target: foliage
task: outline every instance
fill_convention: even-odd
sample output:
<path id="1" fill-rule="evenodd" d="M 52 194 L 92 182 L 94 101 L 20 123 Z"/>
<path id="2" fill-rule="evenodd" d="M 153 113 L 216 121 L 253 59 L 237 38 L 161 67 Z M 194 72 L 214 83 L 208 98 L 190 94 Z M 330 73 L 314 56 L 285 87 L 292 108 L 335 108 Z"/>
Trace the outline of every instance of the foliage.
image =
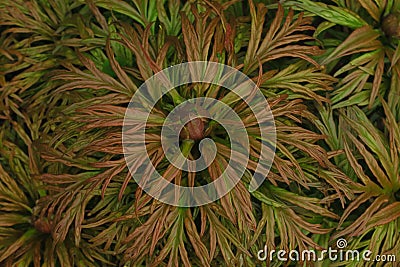
<path id="1" fill-rule="evenodd" d="M 373 251 L 373 255 L 399 255 L 400 177 L 400 113 L 399 90 L 399 1 L 279 1 L 208 1 L 150 0 L 143 1 L 103 0 L 23 1 L 17 0 L 0 3 L 0 170 L 0 263 L 9 266 L 273 266 L 285 265 L 302 266 L 303 262 L 258 261 L 257 252 L 265 247 L 269 250 L 320 249 L 335 245 L 337 238 L 345 238 L 353 249 Z M 127 105 L 139 86 L 152 75 L 169 66 L 188 61 L 214 61 L 234 67 L 249 76 L 258 86 L 268 101 L 275 120 L 277 140 L 275 157 L 266 181 L 254 192 L 249 192 L 249 182 L 259 159 L 262 142 L 255 114 L 227 89 L 213 85 L 198 83 L 176 88 L 158 103 L 147 120 L 146 139 L 147 151 L 157 171 L 174 183 L 195 186 L 215 180 L 224 170 L 230 156 L 230 142 L 220 125 L 202 121 L 190 122 L 181 148 L 191 160 L 196 158 L 197 129 L 204 128 L 204 133 L 217 143 L 217 159 L 203 173 L 186 173 L 168 163 L 161 146 L 161 130 L 167 114 L 183 100 L 205 96 L 217 99 L 232 107 L 242 120 L 249 136 L 251 157 L 241 181 L 226 195 L 213 203 L 193 208 L 169 206 L 150 197 L 132 179 L 123 154 L 121 131 Z M 330 262 L 326 260 L 319 266 L 364 266 L 365 262 Z M 140 167 L 142 158 L 126 159 Z"/>

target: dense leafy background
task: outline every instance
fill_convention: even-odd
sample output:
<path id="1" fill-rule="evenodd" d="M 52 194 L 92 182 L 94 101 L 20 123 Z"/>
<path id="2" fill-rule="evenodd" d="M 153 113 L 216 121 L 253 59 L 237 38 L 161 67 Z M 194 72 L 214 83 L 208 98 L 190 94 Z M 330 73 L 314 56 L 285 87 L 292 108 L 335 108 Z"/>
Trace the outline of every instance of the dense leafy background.
<path id="1" fill-rule="evenodd" d="M 0 2 L 0 263 L 5 266 L 276 266 L 287 264 L 302 266 L 301 262 L 259 262 L 256 255 L 259 249 L 319 249 L 336 246 L 337 238 L 346 238 L 349 249 L 372 250 L 373 256 L 394 254 L 400 261 L 400 45 L 400 2 L 395 0 L 265 1 L 91 0 L 5 0 Z M 166 114 L 183 99 L 204 96 L 213 97 L 229 103 L 243 120 L 250 137 L 252 157 L 242 181 L 227 195 L 214 203 L 196 208 L 177 208 L 158 202 L 141 191 L 127 171 L 121 143 L 121 130 L 126 107 L 137 88 L 148 78 L 165 67 L 184 62 L 198 60 L 220 62 L 239 69 L 256 82 L 269 102 L 275 119 L 277 134 L 277 150 L 273 165 L 267 179 L 257 191 L 249 193 L 248 185 L 261 145 L 254 115 L 223 88 L 201 84 L 179 88 L 160 102 L 150 118 L 146 134 L 148 151 L 158 171 L 173 182 L 192 184 L 209 181 L 219 176 L 227 162 L 229 140 L 216 125 L 208 129 L 219 145 L 218 160 L 209 167 L 203 181 L 195 174 L 181 172 L 165 161 L 160 144 L 160 130 Z M 318 266 L 397 266 L 392 263 L 327 262 L 303 263 Z M 189 157 L 195 156 L 190 143 L 183 142 Z"/>

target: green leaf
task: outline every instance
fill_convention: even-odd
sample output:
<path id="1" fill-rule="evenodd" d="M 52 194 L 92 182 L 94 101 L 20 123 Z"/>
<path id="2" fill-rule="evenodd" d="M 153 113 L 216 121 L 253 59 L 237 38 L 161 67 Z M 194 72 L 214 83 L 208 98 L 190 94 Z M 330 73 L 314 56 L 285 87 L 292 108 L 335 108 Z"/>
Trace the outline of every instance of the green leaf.
<path id="1" fill-rule="evenodd" d="M 357 14 L 348 9 L 336 6 L 324 4 L 324 3 L 307 0 L 300 0 L 298 1 L 291 1 L 286 3 L 286 5 L 293 5 L 301 7 L 302 9 L 310 12 L 325 19 L 330 22 L 355 29 L 369 24 L 364 20 Z"/>

